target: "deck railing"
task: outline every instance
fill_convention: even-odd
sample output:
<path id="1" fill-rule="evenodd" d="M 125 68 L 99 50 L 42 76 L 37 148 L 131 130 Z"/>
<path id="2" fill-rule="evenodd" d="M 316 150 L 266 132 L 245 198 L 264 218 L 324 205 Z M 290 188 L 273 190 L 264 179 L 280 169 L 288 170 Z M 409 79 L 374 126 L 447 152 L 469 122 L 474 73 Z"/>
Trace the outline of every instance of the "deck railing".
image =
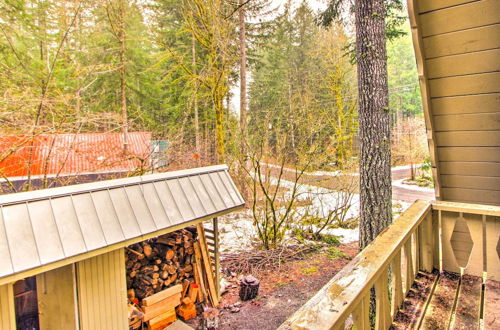
<path id="1" fill-rule="evenodd" d="M 375 318 L 376 329 L 385 329 L 389 328 L 413 282 L 419 270 L 430 271 L 435 269 L 480 276 L 486 275 L 488 279 L 500 280 L 499 240 L 500 230 L 500 207 L 446 202 L 432 203 L 417 201 L 333 278 L 312 298 L 286 321 L 279 329 L 344 329 L 346 320 L 352 316 L 352 322 L 356 329 L 370 329 L 370 292 L 373 287 L 376 295 Z"/>

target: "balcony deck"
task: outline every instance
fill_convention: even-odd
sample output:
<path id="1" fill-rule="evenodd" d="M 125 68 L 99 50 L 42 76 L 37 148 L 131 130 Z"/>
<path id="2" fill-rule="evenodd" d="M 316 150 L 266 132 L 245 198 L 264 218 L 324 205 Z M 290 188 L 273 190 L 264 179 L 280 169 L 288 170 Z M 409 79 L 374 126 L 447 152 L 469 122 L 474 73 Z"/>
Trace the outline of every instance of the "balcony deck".
<path id="1" fill-rule="evenodd" d="M 471 329 L 498 329 L 500 325 L 500 311 L 498 307 L 500 303 L 500 282 L 492 280 L 486 280 L 483 284 L 483 279 L 477 276 L 467 275 L 460 276 L 457 274 L 448 272 L 438 273 L 419 272 L 416 277 L 411 289 L 394 319 L 391 329 Z"/>
<path id="2" fill-rule="evenodd" d="M 432 203 L 417 201 L 333 278 L 312 298 L 286 321 L 279 329 L 349 329 L 353 324 L 356 329 L 370 329 L 373 320 L 377 329 L 500 329 L 500 223 L 500 206 L 494 206 L 448 202 L 436 202 Z M 370 294 L 375 293 L 375 307 L 370 308 Z M 372 321 L 370 314 L 375 316 Z"/>

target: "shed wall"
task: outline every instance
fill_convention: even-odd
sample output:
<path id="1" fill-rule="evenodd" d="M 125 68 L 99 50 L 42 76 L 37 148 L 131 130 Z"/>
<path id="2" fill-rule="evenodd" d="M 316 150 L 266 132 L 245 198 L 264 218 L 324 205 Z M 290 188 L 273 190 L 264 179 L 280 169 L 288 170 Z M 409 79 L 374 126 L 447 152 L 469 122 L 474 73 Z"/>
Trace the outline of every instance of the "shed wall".
<path id="1" fill-rule="evenodd" d="M 13 286 L 11 283 L 0 286 L 0 329 L 15 329 L 16 327 L 15 313 L 14 298 L 13 290 Z"/>
<path id="2" fill-rule="evenodd" d="M 43 330 L 74 330 L 78 329 L 78 324 L 76 295 L 75 276 L 74 265 L 68 265 L 37 275 L 37 293 L 39 317 L 40 328 Z"/>
<path id="3" fill-rule="evenodd" d="M 114 251 L 85 260 L 77 263 L 77 280 L 79 309 L 80 321 L 80 329 L 87 330 L 128 329 L 126 286 L 124 251 L 122 247 Z"/>
<path id="4" fill-rule="evenodd" d="M 438 198 L 442 200 L 468 202 L 500 205 L 500 0 L 409 0 L 410 16 L 418 66 L 430 146 L 437 186 L 436 191 Z"/>

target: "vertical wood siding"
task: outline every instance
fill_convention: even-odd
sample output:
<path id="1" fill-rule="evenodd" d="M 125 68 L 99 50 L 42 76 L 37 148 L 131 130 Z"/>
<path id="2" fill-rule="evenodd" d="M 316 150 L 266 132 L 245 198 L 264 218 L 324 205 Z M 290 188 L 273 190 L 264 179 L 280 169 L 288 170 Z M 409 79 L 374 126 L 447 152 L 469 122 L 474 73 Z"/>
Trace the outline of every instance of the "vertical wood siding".
<path id="1" fill-rule="evenodd" d="M 0 329 L 16 329 L 15 312 L 14 299 L 13 288 L 12 284 L 6 284 L 1 286 L 0 287 Z"/>
<path id="2" fill-rule="evenodd" d="M 83 330 L 89 330 L 128 329 L 127 308 L 124 249 L 120 249 L 77 263 L 77 272 L 78 294 L 80 321 L 80 328 Z"/>
<path id="3" fill-rule="evenodd" d="M 69 265 L 37 275 L 37 293 L 40 329 L 45 330 L 74 330 L 78 329 L 78 324 L 76 295 L 75 276 L 74 265 Z"/>

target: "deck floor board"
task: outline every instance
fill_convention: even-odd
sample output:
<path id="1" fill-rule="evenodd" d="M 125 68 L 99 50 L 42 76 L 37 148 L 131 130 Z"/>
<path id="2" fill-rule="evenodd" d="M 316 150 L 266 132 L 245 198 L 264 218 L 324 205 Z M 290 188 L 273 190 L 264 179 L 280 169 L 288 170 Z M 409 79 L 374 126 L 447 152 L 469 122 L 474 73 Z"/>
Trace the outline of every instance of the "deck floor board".
<path id="1" fill-rule="evenodd" d="M 476 329 L 495 330 L 500 329 L 500 282 L 491 280 L 485 281 L 483 289 L 483 278 L 466 274 L 461 277 L 456 273 L 444 272 L 440 274 L 419 272 L 411 289 L 398 312 L 390 329 Z"/>
<path id="2" fill-rule="evenodd" d="M 500 282 L 497 281 L 487 280 L 485 284 L 484 301 L 485 305 L 484 312 L 484 329 L 500 329 Z"/>
<path id="3" fill-rule="evenodd" d="M 391 327 L 391 330 L 398 330 L 413 329 L 417 327 L 423 311 L 423 309 L 431 293 L 432 288 L 437 278 L 437 273 L 418 272 L 414 282 L 399 311 L 395 317 L 394 321 Z"/>
<path id="4" fill-rule="evenodd" d="M 468 275 L 463 275 L 461 281 L 454 317 L 451 329 L 469 330 L 478 329 L 480 322 L 480 312 L 482 285 L 482 280 L 480 277 Z"/>

